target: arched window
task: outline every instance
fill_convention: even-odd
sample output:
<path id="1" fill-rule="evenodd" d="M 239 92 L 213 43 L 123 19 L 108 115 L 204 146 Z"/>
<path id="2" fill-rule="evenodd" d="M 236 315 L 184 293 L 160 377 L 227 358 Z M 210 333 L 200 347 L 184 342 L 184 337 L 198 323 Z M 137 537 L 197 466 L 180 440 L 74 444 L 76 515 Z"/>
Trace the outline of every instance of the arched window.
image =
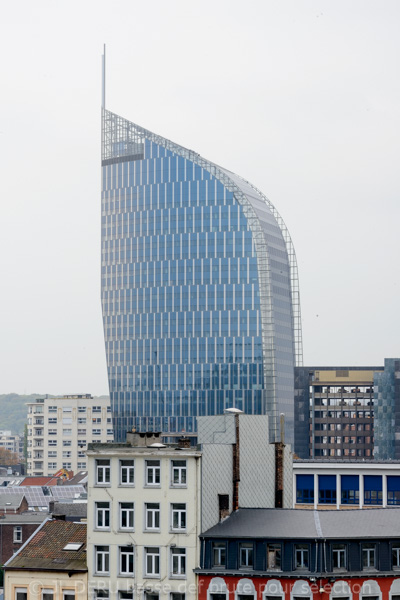
<path id="1" fill-rule="evenodd" d="M 374 580 L 368 580 L 363 583 L 362 588 L 360 594 L 360 600 L 382 600 L 382 593 L 379 584 Z"/>
<path id="2" fill-rule="evenodd" d="M 308 582 L 304 580 L 299 580 L 295 582 L 295 583 L 291 591 L 291 600 L 304 600 L 307 598 L 311 600 L 312 596 L 312 592 Z"/>
<path id="3" fill-rule="evenodd" d="M 224 579 L 220 577 L 214 577 L 210 582 L 207 592 L 207 600 L 228 600 L 229 596 L 227 587 Z"/>
<path id="4" fill-rule="evenodd" d="M 237 585 L 235 593 L 235 600 L 256 600 L 256 592 L 253 581 L 244 577 L 243 579 L 240 579 Z"/>
<path id="5" fill-rule="evenodd" d="M 389 593 L 389 600 L 400 600 L 400 579 L 395 579 L 392 584 Z"/>
<path id="6" fill-rule="evenodd" d="M 270 579 L 266 584 L 262 596 L 262 600 L 284 600 L 284 593 L 281 582 L 275 579 Z"/>
<path id="7" fill-rule="evenodd" d="M 337 580 L 332 587 L 330 596 L 330 600 L 352 600 L 352 593 L 349 585 L 346 581 L 342 580 Z"/>

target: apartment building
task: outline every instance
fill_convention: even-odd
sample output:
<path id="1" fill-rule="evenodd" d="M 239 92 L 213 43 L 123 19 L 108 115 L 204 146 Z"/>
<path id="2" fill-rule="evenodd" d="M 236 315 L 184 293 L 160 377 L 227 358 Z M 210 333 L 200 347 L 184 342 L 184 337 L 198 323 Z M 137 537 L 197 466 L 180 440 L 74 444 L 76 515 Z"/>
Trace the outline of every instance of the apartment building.
<path id="1" fill-rule="evenodd" d="M 23 437 L 17 434 L 13 434 L 10 430 L 0 430 L 0 447 L 17 455 L 21 459 L 23 460 L 23 449 L 24 441 Z"/>
<path id="2" fill-rule="evenodd" d="M 199 565 L 198 546 L 198 536 L 200 532 L 200 452 L 181 443 L 177 446 L 167 446 L 161 443 L 160 433 L 127 433 L 127 443 L 91 444 L 88 450 L 88 535 L 87 554 L 89 585 L 94 591 L 94 598 L 102 598 L 132 600 L 139 597 L 145 600 L 183 600 L 196 597 L 196 583 L 193 567 Z"/>
<path id="3" fill-rule="evenodd" d="M 61 469 L 65 469 L 75 472 L 87 469 L 86 449 L 89 443 L 96 442 L 108 442 L 113 441 L 113 431 L 110 405 L 108 398 L 94 398 L 89 394 L 57 396 L 36 399 L 34 402 L 27 403 L 28 409 L 28 452 L 27 471 L 28 475 L 52 475 Z"/>

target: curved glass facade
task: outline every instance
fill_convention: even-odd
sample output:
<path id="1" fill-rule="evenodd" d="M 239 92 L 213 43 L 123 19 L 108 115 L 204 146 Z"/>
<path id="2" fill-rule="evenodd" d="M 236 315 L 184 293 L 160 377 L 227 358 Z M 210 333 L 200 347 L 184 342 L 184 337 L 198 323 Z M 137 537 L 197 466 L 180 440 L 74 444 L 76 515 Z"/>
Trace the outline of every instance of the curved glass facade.
<path id="1" fill-rule="evenodd" d="M 293 263 L 287 231 L 268 201 L 244 180 L 204 160 L 200 156 L 103 109 L 102 148 L 102 306 L 110 394 L 116 440 L 125 441 L 125 432 L 133 427 L 140 431 L 156 430 L 171 434 L 196 432 L 196 416 L 222 414 L 225 408 L 234 406 L 249 414 L 270 414 L 272 440 L 277 438 L 279 414 L 285 413 L 287 443 L 293 442 L 294 370 L 296 348 L 301 350 L 301 329 L 295 325 L 298 308 L 293 309 Z"/>

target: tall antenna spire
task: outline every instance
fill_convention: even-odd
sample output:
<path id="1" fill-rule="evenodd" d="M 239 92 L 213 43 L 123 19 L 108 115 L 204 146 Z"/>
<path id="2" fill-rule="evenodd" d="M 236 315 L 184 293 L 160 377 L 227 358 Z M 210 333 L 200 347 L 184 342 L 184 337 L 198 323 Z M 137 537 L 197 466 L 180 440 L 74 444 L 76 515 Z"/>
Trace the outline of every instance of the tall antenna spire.
<path id="1" fill-rule="evenodd" d="M 106 69 L 106 46 L 104 43 L 104 46 L 102 58 L 102 108 L 105 109 L 105 89 Z"/>

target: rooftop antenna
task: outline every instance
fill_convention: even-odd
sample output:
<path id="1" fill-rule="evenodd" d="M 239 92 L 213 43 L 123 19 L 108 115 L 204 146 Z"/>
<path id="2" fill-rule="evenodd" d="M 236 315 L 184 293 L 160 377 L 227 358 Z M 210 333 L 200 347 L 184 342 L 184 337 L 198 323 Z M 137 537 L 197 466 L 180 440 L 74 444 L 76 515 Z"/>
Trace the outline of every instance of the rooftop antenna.
<path id="1" fill-rule="evenodd" d="M 105 43 L 103 47 L 102 64 L 102 108 L 105 109 L 105 87 L 106 67 L 106 47 Z"/>

